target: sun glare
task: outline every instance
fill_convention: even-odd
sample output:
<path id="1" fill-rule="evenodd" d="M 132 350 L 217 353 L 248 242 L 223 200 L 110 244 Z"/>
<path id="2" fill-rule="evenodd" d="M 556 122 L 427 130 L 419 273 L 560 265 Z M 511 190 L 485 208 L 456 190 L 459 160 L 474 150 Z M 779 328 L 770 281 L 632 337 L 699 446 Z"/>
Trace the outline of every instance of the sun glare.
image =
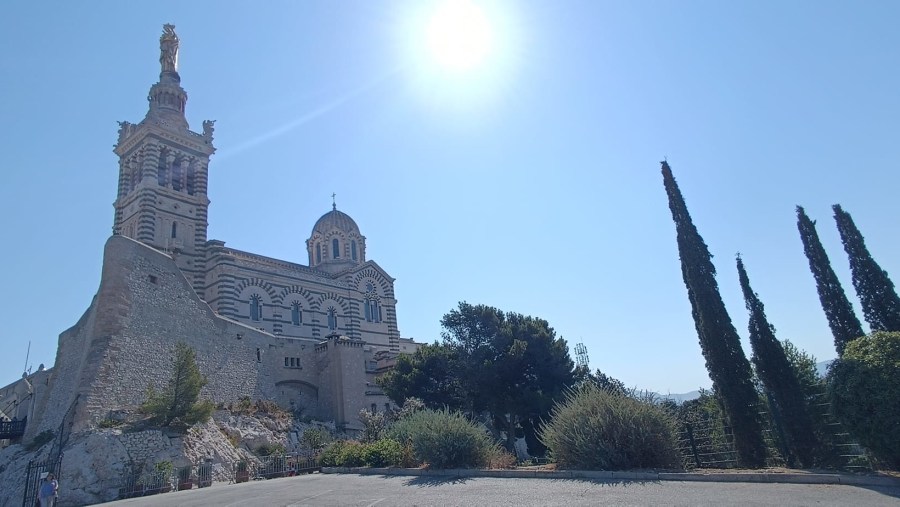
<path id="1" fill-rule="evenodd" d="M 447 0 L 440 4 L 431 17 L 426 31 L 428 48 L 432 56 L 441 67 L 453 71 L 466 71 L 479 66 L 486 60 L 492 50 L 492 36 L 490 23 L 482 10 L 469 0 Z"/>
<path id="2" fill-rule="evenodd" d="M 514 82 L 515 71 L 521 62 L 522 48 L 521 30 L 515 0 L 410 0 L 399 19 L 397 44 L 406 61 L 403 68 L 411 86 L 428 105 L 442 110 L 471 111 L 487 111 L 486 107 L 510 96 L 510 83 Z"/>

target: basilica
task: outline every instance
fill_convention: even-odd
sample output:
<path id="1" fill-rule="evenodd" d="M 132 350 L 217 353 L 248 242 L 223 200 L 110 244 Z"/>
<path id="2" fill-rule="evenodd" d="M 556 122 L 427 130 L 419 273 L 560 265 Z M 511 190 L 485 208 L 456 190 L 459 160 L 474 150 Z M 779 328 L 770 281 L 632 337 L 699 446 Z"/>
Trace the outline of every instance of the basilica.
<path id="1" fill-rule="evenodd" d="M 66 426 L 68 431 L 84 430 L 137 406 L 145 399 L 148 387 L 161 387 L 170 378 L 172 350 L 179 341 L 194 348 L 198 364 L 208 381 L 200 395 L 222 404 L 246 398 L 271 400 L 290 410 L 352 429 L 360 426 L 357 416 L 360 410 L 388 410 L 390 401 L 375 384 L 376 377 L 392 365 L 399 354 L 414 352 L 419 344 L 399 335 L 393 277 L 368 256 L 366 239 L 355 220 L 334 205 L 312 225 L 306 244 L 308 265 L 229 248 L 225 241 L 207 238 L 210 199 L 207 194 L 210 159 L 214 152 L 214 121 L 204 121 L 199 132 L 191 130 L 186 117 L 187 94 L 181 86 L 178 64 L 179 39 L 172 25 L 165 25 L 160 40 L 159 81 L 150 87 L 148 114 L 139 122 L 121 122 L 114 153 L 118 156 L 118 182 L 112 235 L 106 243 L 99 290 L 81 320 L 60 335 L 55 366 L 26 382 L 30 401 L 19 405 L 18 419 L 27 418 L 26 439 L 43 430 Z"/>
<path id="2" fill-rule="evenodd" d="M 172 25 L 166 25 L 161 39 L 160 80 L 150 88 L 148 113 L 140 123 L 121 122 L 118 142 L 114 150 L 119 158 L 118 194 L 115 203 L 114 233 L 131 238 L 170 254 L 201 297 L 219 314 L 274 334 L 288 337 L 318 339 L 333 333 L 363 340 L 377 350 L 400 351 L 401 343 L 396 318 L 393 280 L 376 262 L 366 259 L 366 240 L 355 221 L 334 207 L 315 222 L 306 244 L 309 262 L 303 265 L 227 248 L 224 241 L 207 239 L 208 201 L 207 191 L 210 157 L 214 152 L 213 140 L 214 122 L 204 121 L 202 133 L 190 131 L 185 115 L 187 95 L 181 85 L 177 67 L 179 41 Z"/>

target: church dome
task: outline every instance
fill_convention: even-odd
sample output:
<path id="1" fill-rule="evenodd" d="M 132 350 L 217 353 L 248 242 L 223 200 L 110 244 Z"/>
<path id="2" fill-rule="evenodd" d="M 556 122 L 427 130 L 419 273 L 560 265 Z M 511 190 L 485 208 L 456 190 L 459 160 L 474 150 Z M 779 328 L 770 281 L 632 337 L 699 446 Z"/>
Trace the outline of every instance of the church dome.
<path id="1" fill-rule="evenodd" d="M 319 218 L 313 227 L 311 235 L 306 244 L 309 257 L 309 266 L 333 273 L 337 273 L 354 266 L 365 262 L 365 238 L 361 233 L 355 221 L 347 214 L 337 210 L 333 204 L 333 209 Z"/>
<path id="2" fill-rule="evenodd" d="M 312 231 L 312 235 L 319 233 L 325 235 L 335 230 L 338 230 L 348 234 L 361 235 L 359 228 L 353 219 L 348 215 L 335 209 L 321 216 L 315 224 Z"/>

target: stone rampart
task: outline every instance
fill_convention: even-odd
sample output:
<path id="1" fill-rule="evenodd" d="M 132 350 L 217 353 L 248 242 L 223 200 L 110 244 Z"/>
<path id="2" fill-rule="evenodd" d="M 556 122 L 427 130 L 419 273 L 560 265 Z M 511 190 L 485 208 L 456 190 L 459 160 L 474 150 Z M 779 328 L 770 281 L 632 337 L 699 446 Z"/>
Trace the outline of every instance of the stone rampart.
<path id="1" fill-rule="evenodd" d="M 132 463 L 138 463 L 151 462 L 160 452 L 170 448 L 170 438 L 164 435 L 162 431 L 158 430 L 148 430 L 144 431 L 131 433 L 124 433 L 119 437 Z"/>
<path id="2" fill-rule="evenodd" d="M 284 379 L 272 373 L 283 363 L 283 348 L 292 342 L 218 316 L 198 296 L 170 256 L 124 236 L 114 236 L 107 240 L 100 288 L 90 307 L 79 322 L 61 335 L 50 393 L 40 404 L 38 424 L 29 426 L 31 436 L 44 429 L 57 429 L 64 415 L 79 394 L 72 430 L 77 431 L 108 416 L 110 411 L 133 408 L 144 401 L 148 387 L 161 388 L 169 381 L 175 343 L 184 342 L 195 350 L 199 367 L 209 381 L 200 395 L 216 402 L 233 402 L 242 397 L 276 399 L 275 382 Z M 301 347 L 291 343 L 290 354 L 312 355 L 312 346 Z"/>
<path id="3" fill-rule="evenodd" d="M 28 424 L 26 439 L 48 428 L 58 432 L 67 412 L 72 411 L 64 432 L 76 432 L 94 426 L 113 412 L 133 410 L 145 400 L 149 387 L 161 389 L 169 382 L 175 345 L 183 341 L 195 351 L 200 371 L 209 379 L 200 396 L 218 403 L 234 402 L 243 398 L 276 400 L 286 409 L 297 409 L 305 415 L 355 425 L 358 410 L 374 404 L 380 408 L 388 400 L 378 393 L 368 391 L 375 378 L 368 374 L 363 341 L 343 339 L 321 343 L 315 339 L 277 336 L 216 314 L 195 292 L 190 282 L 169 255 L 124 236 L 113 236 L 107 241 L 99 291 L 78 323 L 60 335 L 56 364 L 47 387 L 36 394 L 34 424 Z"/>

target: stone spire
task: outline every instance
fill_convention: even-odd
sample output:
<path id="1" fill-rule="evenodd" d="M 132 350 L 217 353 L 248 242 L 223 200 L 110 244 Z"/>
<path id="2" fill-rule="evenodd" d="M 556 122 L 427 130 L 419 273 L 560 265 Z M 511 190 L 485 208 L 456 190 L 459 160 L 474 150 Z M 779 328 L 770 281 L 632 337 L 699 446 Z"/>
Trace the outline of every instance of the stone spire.
<path id="1" fill-rule="evenodd" d="M 161 126 L 176 130 L 188 130 L 189 126 L 185 116 L 185 109 L 188 96 L 180 84 L 180 77 L 177 71 L 178 67 L 178 61 L 179 39 L 172 24 L 165 24 L 160 39 L 160 63 L 161 69 L 159 81 L 151 87 L 148 97 L 149 107 L 146 119 Z"/>

